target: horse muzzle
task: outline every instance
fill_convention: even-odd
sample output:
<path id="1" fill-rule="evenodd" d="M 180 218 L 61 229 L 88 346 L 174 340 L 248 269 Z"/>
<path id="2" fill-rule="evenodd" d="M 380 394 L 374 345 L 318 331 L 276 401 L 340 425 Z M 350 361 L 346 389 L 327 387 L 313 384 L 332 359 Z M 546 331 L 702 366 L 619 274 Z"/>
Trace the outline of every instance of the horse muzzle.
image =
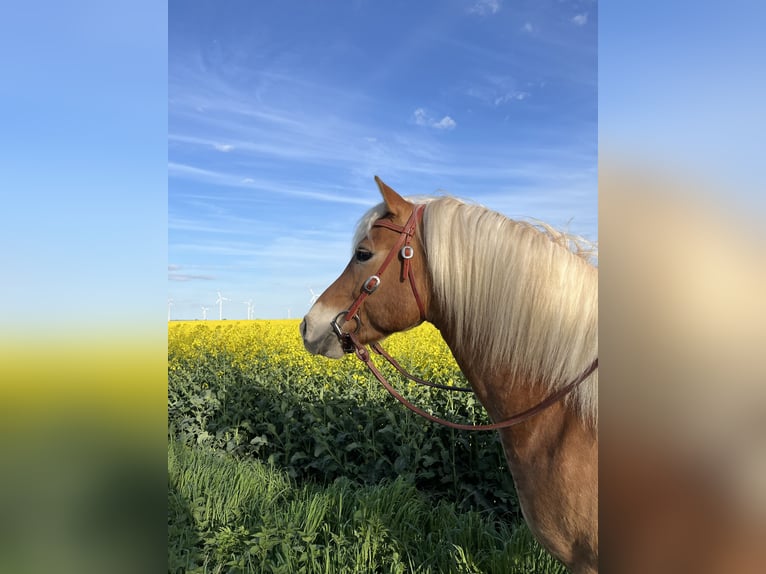
<path id="1" fill-rule="evenodd" d="M 313 354 L 335 359 L 343 357 L 346 352 L 333 324 L 335 318 L 342 322 L 342 318 L 335 317 L 324 307 L 315 305 L 304 318 L 300 326 L 300 331 L 306 350 Z"/>

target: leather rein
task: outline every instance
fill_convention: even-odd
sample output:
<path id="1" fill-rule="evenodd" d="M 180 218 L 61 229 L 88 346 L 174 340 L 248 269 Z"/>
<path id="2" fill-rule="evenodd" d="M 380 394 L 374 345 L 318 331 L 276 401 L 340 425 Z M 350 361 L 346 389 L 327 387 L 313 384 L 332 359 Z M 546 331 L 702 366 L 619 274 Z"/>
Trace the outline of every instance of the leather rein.
<path id="1" fill-rule="evenodd" d="M 429 420 L 454 429 L 474 431 L 487 431 L 505 428 L 521 423 L 556 403 L 572 391 L 584 381 L 598 368 L 598 357 L 576 378 L 535 405 L 500 422 L 481 425 L 455 423 L 435 416 L 414 405 L 394 389 L 374 363 L 367 348 L 358 341 L 356 334 L 361 326 L 361 320 L 358 311 L 366 298 L 374 293 L 381 284 L 380 277 L 398 253 L 402 261 L 401 281 L 408 279 L 419 310 L 421 323 L 425 319 L 426 313 L 417 289 L 411 264 L 415 252 L 410 244 L 418 224 L 422 219 L 425 205 L 418 204 L 403 227 L 382 218 L 373 223 L 371 227 L 384 227 L 400 234 L 398 241 L 391 249 L 376 274 L 372 275 L 363 282 L 359 295 L 348 310 L 340 312 L 331 323 L 332 328 L 340 340 L 344 352 L 349 353 L 353 352 L 390 394 L 411 411 Z M 370 345 L 373 350 L 391 364 L 399 373 L 418 384 L 452 391 L 473 392 L 471 388 L 450 386 L 426 381 L 409 373 L 381 347 L 377 341 Z M 351 320 L 355 321 L 355 327 L 352 332 L 343 331 L 343 325 Z"/>

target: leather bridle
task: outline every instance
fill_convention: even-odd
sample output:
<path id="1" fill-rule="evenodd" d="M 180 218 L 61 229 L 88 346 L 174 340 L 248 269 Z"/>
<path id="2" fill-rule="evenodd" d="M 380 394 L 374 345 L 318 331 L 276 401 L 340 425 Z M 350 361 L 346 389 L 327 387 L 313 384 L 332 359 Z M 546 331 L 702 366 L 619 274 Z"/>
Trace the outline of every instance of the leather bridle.
<path id="1" fill-rule="evenodd" d="M 401 282 L 408 278 L 420 315 L 420 321 L 425 320 L 426 313 L 417 288 L 411 263 L 414 253 L 414 248 L 410 245 L 418 224 L 422 219 L 425 204 L 415 205 L 412 213 L 403 227 L 385 219 L 379 219 L 373 223 L 371 227 L 383 227 L 399 233 L 399 239 L 391 249 L 376 273 L 367 278 L 361 286 L 360 293 L 349 309 L 338 314 L 331 324 L 342 345 L 344 352 L 349 353 L 354 352 L 355 348 L 349 333 L 343 331 L 343 325 L 353 319 L 356 323 L 353 333 L 357 331 L 362 324 L 358 312 L 365 299 L 376 291 L 380 285 L 382 275 L 394 258 L 398 253 L 402 261 Z M 342 323 L 338 322 L 342 317 Z"/>
<path id="2" fill-rule="evenodd" d="M 362 284 L 360 293 L 348 310 L 340 312 L 331 323 L 332 329 L 338 337 L 345 353 L 354 352 L 390 394 L 411 411 L 429 420 L 458 430 L 483 431 L 502 429 L 521 423 L 562 399 L 588 378 L 598 367 L 598 357 L 577 377 L 535 405 L 500 422 L 483 425 L 460 424 L 445 420 L 430 414 L 411 403 L 394 389 L 373 362 L 369 351 L 358 340 L 356 334 L 362 324 L 358 312 L 364 301 L 377 290 L 381 283 L 381 276 L 398 253 L 402 261 L 400 281 L 408 279 L 420 314 L 420 322 L 425 321 L 426 313 L 416 285 L 411 262 L 414 255 L 414 249 L 410 244 L 414 236 L 418 224 L 422 219 L 425 205 L 418 204 L 403 227 L 384 218 L 373 222 L 372 227 L 383 227 L 399 233 L 399 238 L 386 257 L 377 272 L 366 279 Z M 419 384 L 453 391 L 474 392 L 471 388 L 447 386 L 426 381 L 408 373 L 382 348 L 378 342 L 373 342 L 370 347 L 385 359 L 401 374 Z M 343 331 L 343 324 L 355 320 L 355 327 L 352 332 Z"/>

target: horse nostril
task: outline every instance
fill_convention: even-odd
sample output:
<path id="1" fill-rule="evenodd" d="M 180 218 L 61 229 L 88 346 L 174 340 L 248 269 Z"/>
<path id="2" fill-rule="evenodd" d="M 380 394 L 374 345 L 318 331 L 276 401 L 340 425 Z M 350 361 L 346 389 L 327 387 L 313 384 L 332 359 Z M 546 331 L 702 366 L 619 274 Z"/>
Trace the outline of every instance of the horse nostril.
<path id="1" fill-rule="evenodd" d="M 305 318 L 301 321 L 300 328 L 300 332 L 303 338 L 305 338 L 307 329 L 306 321 Z"/>

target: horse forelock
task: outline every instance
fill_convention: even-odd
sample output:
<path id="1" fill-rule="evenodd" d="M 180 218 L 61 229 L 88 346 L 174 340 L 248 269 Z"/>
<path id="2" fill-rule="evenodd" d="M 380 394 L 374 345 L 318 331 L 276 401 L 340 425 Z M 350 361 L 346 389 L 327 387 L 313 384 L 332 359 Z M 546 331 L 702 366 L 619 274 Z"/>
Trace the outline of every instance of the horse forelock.
<path id="1" fill-rule="evenodd" d="M 374 222 L 382 218 L 388 213 L 388 209 L 385 203 L 381 202 L 368 210 L 359 220 L 353 236 L 352 247 L 352 252 L 367 235 L 370 231 Z M 426 204 L 438 198 L 431 196 L 411 196 L 404 198 L 408 201 L 415 204 Z"/>
<path id="2" fill-rule="evenodd" d="M 432 201 L 426 208 L 423 225 L 423 241 L 435 297 L 452 329 L 460 335 L 455 351 L 482 364 L 499 366 L 511 373 L 511 381 L 540 381 L 548 391 L 554 391 L 576 378 L 598 354 L 598 286 L 597 271 L 590 260 L 598 256 L 596 245 L 576 236 L 556 230 L 545 224 L 512 220 L 479 205 L 465 203 L 453 198 L 445 197 Z M 598 418 L 598 371 L 568 397 L 581 416 L 595 425 Z"/>

